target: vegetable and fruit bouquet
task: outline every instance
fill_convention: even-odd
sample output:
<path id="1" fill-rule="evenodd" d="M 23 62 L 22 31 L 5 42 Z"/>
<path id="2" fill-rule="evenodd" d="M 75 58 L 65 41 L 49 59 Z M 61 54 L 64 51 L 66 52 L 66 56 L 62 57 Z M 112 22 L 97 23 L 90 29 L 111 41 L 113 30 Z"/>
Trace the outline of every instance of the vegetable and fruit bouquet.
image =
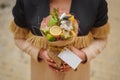
<path id="1" fill-rule="evenodd" d="M 60 14 L 59 11 L 59 9 L 54 8 L 50 15 L 44 19 L 43 20 L 41 25 L 40 30 L 42 34 L 46 39 L 48 43 L 48 53 L 49 57 L 53 59 L 56 63 L 58 68 L 63 64 L 63 62 L 59 57 L 58 59 L 58 54 L 66 47 L 72 44 L 73 43 L 74 43 L 75 38 L 77 35 L 78 28 L 78 24 L 76 20 L 73 15 L 65 13 Z"/>

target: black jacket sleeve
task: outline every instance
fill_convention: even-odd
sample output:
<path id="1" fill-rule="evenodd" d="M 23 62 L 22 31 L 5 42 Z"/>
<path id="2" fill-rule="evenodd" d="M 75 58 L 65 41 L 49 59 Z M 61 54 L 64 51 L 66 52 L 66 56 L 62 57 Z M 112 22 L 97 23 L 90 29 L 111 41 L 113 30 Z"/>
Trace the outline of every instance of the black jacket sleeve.
<path id="1" fill-rule="evenodd" d="M 14 21 L 16 24 L 17 25 L 20 27 L 24 28 L 28 28 L 27 24 L 26 23 L 25 15 L 24 10 L 24 5 L 22 1 L 24 0 L 16 0 L 16 2 L 15 6 L 14 6 L 12 11 L 14 19 Z"/>
<path id="2" fill-rule="evenodd" d="M 108 16 L 107 12 L 108 14 L 108 9 L 106 0 L 98 0 L 100 1 L 97 14 L 96 19 L 94 26 L 94 27 L 98 27 L 102 26 L 106 24 L 108 20 Z"/>

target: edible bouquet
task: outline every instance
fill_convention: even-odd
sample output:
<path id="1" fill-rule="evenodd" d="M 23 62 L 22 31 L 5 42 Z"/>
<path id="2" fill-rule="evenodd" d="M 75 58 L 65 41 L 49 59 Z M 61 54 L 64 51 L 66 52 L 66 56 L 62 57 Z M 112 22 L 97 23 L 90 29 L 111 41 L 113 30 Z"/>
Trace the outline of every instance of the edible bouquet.
<path id="1" fill-rule="evenodd" d="M 60 14 L 59 11 L 60 10 L 55 8 L 51 13 L 49 16 L 44 19 L 43 19 L 40 29 L 42 34 L 46 39 L 48 43 L 48 53 L 49 57 L 53 59 L 56 63 L 58 68 L 62 65 L 63 65 L 63 61 L 58 57 L 58 54 L 66 47 L 67 47 L 73 43 L 74 43 L 75 38 L 77 35 L 78 28 L 78 24 L 73 15 L 65 13 Z"/>

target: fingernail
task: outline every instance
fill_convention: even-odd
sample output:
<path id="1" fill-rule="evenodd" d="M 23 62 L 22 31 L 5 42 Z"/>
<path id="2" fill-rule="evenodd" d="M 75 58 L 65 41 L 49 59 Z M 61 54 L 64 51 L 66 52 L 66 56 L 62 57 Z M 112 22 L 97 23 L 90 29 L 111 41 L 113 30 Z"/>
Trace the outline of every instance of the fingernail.
<path id="1" fill-rule="evenodd" d="M 53 60 L 50 61 L 53 62 Z"/>
<path id="2" fill-rule="evenodd" d="M 62 69 L 63 69 L 63 67 L 59 67 Z"/>

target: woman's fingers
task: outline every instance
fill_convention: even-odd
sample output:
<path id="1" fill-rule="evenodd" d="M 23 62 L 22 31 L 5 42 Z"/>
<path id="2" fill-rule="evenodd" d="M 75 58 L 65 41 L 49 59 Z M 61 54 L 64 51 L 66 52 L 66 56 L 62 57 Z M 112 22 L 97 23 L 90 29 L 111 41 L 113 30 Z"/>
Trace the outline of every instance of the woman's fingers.
<path id="1" fill-rule="evenodd" d="M 70 66 L 66 64 L 66 65 L 60 67 L 62 68 L 57 69 L 59 68 L 55 68 L 58 66 L 54 63 L 48 62 L 49 67 L 54 71 L 57 72 L 61 71 L 59 72 L 66 72 L 70 70 L 72 68 Z"/>
<path id="2" fill-rule="evenodd" d="M 64 72 L 66 72 L 70 70 L 72 68 L 69 66 L 67 66 L 64 68 Z"/>
<path id="3" fill-rule="evenodd" d="M 71 45 L 71 49 L 74 53 L 78 53 L 79 51 L 79 50 L 72 46 Z"/>
<path id="4" fill-rule="evenodd" d="M 58 66 L 56 64 L 52 59 L 48 58 L 47 59 L 47 64 L 53 67 L 54 67 Z"/>
<path id="5" fill-rule="evenodd" d="M 56 63 L 52 62 L 49 60 L 47 63 L 50 69 L 51 69 L 56 72 L 59 72 L 59 70 L 60 69 L 56 68 L 57 67 Z"/>
<path id="6" fill-rule="evenodd" d="M 64 68 L 58 68 L 60 69 L 56 68 L 57 66 L 55 62 L 48 56 L 47 51 L 44 51 L 44 55 L 43 53 L 44 59 L 50 68 L 51 69 L 56 72 L 62 71 L 60 72 L 66 72 L 70 70 L 71 68 L 68 64 L 64 63 L 62 67 Z"/>
<path id="7" fill-rule="evenodd" d="M 49 62 L 53 62 L 52 63 L 54 62 L 48 55 L 46 50 L 43 55 L 45 60 Z"/>
<path id="8" fill-rule="evenodd" d="M 48 59 L 47 57 L 47 62 L 55 63 L 52 59 Z"/>
<path id="9" fill-rule="evenodd" d="M 47 52 L 45 56 L 48 62 L 56 63 L 48 56 Z"/>
<path id="10" fill-rule="evenodd" d="M 60 70 L 54 67 L 49 65 L 49 68 L 56 72 L 60 72 L 58 71 Z"/>
<path id="11" fill-rule="evenodd" d="M 60 71 L 62 72 L 66 72 L 70 70 L 71 68 L 68 64 L 64 63 L 62 67 L 61 65 Z"/>
<path id="12" fill-rule="evenodd" d="M 57 67 L 58 66 L 54 63 L 48 62 L 48 66 L 49 65 L 53 67 Z"/>
<path id="13" fill-rule="evenodd" d="M 44 51 L 42 54 L 43 57 L 46 63 L 48 64 L 49 68 L 56 72 L 59 72 L 59 69 L 56 68 L 57 66 L 55 62 L 48 56 L 47 51 Z"/>

